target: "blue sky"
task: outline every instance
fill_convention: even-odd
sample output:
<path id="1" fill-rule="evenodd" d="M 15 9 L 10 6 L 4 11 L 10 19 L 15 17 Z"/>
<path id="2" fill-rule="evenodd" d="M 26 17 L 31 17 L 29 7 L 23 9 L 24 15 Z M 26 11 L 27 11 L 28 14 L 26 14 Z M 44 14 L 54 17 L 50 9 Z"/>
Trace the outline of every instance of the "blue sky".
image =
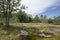
<path id="1" fill-rule="evenodd" d="M 39 13 L 36 15 L 47 15 L 48 18 L 53 18 L 55 16 L 59 16 L 60 14 L 60 6 L 56 6 L 56 8 L 52 9 L 54 7 L 47 8 L 45 12 Z"/>
<path id="2" fill-rule="evenodd" d="M 57 16 L 60 15 L 60 0 L 22 0 L 21 3 L 23 5 L 28 6 L 28 8 L 24 10 L 27 14 L 31 14 L 32 16 L 39 15 L 44 14 L 42 15 L 47 15 L 48 18 L 53 18 L 53 16 Z"/>

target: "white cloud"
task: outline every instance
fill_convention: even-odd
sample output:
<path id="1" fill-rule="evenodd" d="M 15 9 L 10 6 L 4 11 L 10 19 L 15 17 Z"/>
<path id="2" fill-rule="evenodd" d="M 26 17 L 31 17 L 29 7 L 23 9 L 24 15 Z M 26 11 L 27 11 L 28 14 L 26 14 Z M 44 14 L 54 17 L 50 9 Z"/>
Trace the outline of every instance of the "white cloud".
<path id="1" fill-rule="evenodd" d="M 40 12 L 40 13 L 44 12 L 46 8 L 57 5 L 60 5 L 59 2 L 60 4 L 60 0 L 22 0 L 21 4 L 25 4 L 24 5 L 29 7 L 25 10 L 28 14 L 30 14 L 34 15 L 36 13 Z"/>
<path id="2" fill-rule="evenodd" d="M 51 8 L 51 9 L 55 10 L 57 7 L 55 7 Z"/>

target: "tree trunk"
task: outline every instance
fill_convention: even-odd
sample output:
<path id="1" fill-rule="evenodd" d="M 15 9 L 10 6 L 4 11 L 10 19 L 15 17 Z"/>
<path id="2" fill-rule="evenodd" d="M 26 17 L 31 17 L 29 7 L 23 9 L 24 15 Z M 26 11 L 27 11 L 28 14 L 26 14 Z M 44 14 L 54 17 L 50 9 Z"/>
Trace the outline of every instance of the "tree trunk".
<path id="1" fill-rule="evenodd" d="M 9 27 L 9 23 L 10 21 L 9 22 L 10 18 L 10 2 L 7 0 L 7 6 L 6 11 L 7 9 L 6 14 L 6 27 Z"/>
<path id="2" fill-rule="evenodd" d="M 9 27 L 9 17 L 7 15 L 6 20 L 6 27 Z"/>

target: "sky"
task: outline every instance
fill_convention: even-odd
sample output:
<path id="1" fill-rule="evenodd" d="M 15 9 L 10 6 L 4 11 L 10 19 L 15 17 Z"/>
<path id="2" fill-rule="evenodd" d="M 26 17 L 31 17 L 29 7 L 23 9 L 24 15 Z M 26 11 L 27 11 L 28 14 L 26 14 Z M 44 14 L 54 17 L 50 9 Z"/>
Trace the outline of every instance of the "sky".
<path id="1" fill-rule="evenodd" d="M 25 11 L 27 14 L 31 14 L 32 16 L 39 15 L 47 15 L 48 18 L 53 18 L 51 17 L 60 15 L 60 0 L 22 0 L 21 3 L 22 4 L 28 7 L 28 8 L 25 9 Z"/>

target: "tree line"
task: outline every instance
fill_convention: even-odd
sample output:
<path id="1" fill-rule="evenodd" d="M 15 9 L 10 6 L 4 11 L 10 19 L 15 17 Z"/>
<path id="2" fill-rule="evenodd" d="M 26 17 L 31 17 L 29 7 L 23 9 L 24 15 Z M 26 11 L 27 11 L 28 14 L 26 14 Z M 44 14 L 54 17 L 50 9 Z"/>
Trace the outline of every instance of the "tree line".
<path id="1" fill-rule="evenodd" d="M 15 19 L 15 21 L 17 16 L 17 18 L 18 20 L 17 21 L 21 23 L 49 23 L 56 24 L 60 24 L 60 16 L 54 16 L 54 18 L 47 18 L 47 16 L 46 15 L 42 15 L 38 16 L 37 14 L 34 18 L 32 15 L 28 14 L 21 10 L 17 13 L 13 15 L 15 15 L 16 16 Z"/>
<path id="2" fill-rule="evenodd" d="M 10 18 L 10 21 L 12 24 L 13 22 L 17 22 L 17 23 L 51 23 L 51 24 L 60 24 L 60 16 L 54 16 L 54 18 L 47 18 L 47 16 L 46 15 L 40 15 L 40 16 L 36 15 L 34 18 L 32 15 L 26 13 L 25 11 L 20 10 L 19 12 L 15 13 L 12 14 L 11 18 Z M 1 17 L 3 14 L 0 13 L 1 16 L 0 16 L 0 21 L 1 21 L 1 19 L 3 19 L 3 17 Z M 3 20 L 2 20 L 3 21 Z"/>

